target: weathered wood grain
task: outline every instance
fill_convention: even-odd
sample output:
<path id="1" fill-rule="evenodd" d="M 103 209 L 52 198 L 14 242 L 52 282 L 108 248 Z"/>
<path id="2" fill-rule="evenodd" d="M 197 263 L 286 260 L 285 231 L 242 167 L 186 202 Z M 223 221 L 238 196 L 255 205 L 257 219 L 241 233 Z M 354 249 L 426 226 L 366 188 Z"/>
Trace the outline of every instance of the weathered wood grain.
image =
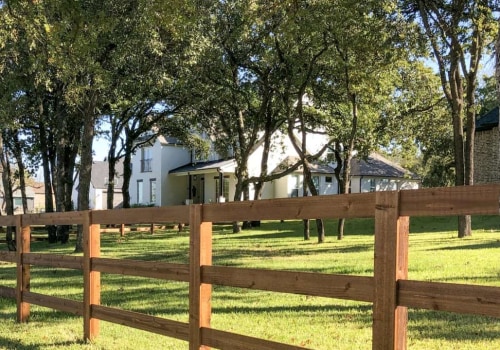
<path id="1" fill-rule="evenodd" d="M 0 216 L 0 226 L 16 226 L 18 221 L 18 217 L 22 215 L 13 215 L 11 216 Z"/>
<path id="2" fill-rule="evenodd" d="M 58 268 L 62 268 L 82 270 L 83 268 L 83 257 L 79 256 L 74 256 L 57 254 L 45 253 L 24 253 L 23 256 L 23 263 L 25 264 Z"/>
<path id="3" fill-rule="evenodd" d="M 16 290 L 17 322 L 27 322 L 30 314 L 30 304 L 24 299 L 24 295 L 30 290 L 30 265 L 23 263 L 23 256 L 30 252 L 30 247 L 31 239 L 30 237 L 31 231 L 29 226 L 21 226 L 21 217 L 17 216 L 16 232 L 19 232 L 16 236 L 16 284 L 17 282 Z"/>
<path id="4" fill-rule="evenodd" d="M 185 223 L 189 222 L 189 206 L 170 206 L 166 207 L 156 207 L 140 208 L 124 209 L 102 210 L 93 211 L 92 217 L 93 223 L 100 224 L 117 224 L 166 223 Z"/>
<path id="5" fill-rule="evenodd" d="M 252 201 L 234 202 L 204 205 L 203 216 L 203 221 L 218 222 L 227 222 L 247 220 L 271 220 L 329 218 L 373 217 L 374 213 L 375 193 L 358 194 L 334 195 L 279 199 Z"/>
<path id="6" fill-rule="evenodd" d="M 202 266 L 202 281 L 205 283 L 251 289 L 316 296 L 371 302 L 373 301 L 373 277 L 362 276 L 342 275 L 326 274 L 306 272 L 286 271 L 240 268 L 220 266 Z"/>
<path id="7" fill-rule="evenodd" d="M 16 262 L 16 253 L 14 252 L 4 251 L 0 251 L 0 261 L 14 263 Z"/>
<path id="8" fill-rule="evenodd" d="M 205 327 L 209 328 L 211 320 L 211 302 L 212 286 L 202 282 L 201 273 L 201 267 L 212 264 L 212 222 L 202 222 L 203 212 L 204 208 L 200 205 L 190 205 L 190 267 L 189 290 L 189 350 L 208 349 L 202 344 L 201 337 L 201 328 Z"/>
<path id="9" fill-rule="evenodd" d="M 376 192 L 376 199 L 375 223 L 374 278 L 373 326 L 372 348 L 381 350 L 392 349 L 397 350 L 406 348 L 407 309 L 397 305 L 397 282 L 399 278 L 406 278 L 408 261 L 408 236 L 409 222 L 408 217 L 399 217 L 399 192 Z"/>
<path id="10" fill-rule="evenodd" d="M 201 331 L 202 337 L 202 341 L 204 345 L 220 349 L 243 350 L 292 350 L 307 349 L 307 348 L 298 346 L 290 345 L 272 341 L 270 341 L 259 338 L 241 335 L 224 331 L 207 328 L 202 328 Z"/>
<path id="11" fill-rule="evenodd" d="M 481 185 L 479 186 L 461 186 L 441 188 L 434 188 L 414 190 L 405 190 L 400 192 L 400 215 L 405 216 L 439 216 L 462 215 L 496 215 L 500 214 L 500 206 L 499 202 L 500 196 L 500 185 Z"/>
<path id="12" fill-rule="evenodd" d="M 22 226 L 43 225 L 64 225 L 83 224 L 84 218 L 88 215 L 88 211 L 71 211 L 69 212 L 40 213 L 36 214 L 26 214 L 22 215 Z"/>
<path id="13" fill-rule="evenodd" d="M 92 316 L 101 320 L 110 322 L 150 332 L 187 341 L 189 339 L 188 332 L 188 324 L 140 313 L 113 308 L 100 305 L 95 305 L 92 309 Z M 141 349 L 139 344 L 137 349 Z"/>
<path id="14" fill-rule="evenodd" d="M 107 273 L 127 275 L 177 281 L 188 282 L 189 280 L 189 264 L 179 264 L 151 261 L 142 261 L 126 259 L 92 258 L 92 269 L 103 273 Z"/>
<path id="15" fill-rule="evenodd" d="M 83 290 L 84 298 L 83 303 L 84 335 L 84 339 L 91 341 L 99 335 L 100 329 L 100 320 L 92 315 L 92 307 L 100 304 L 101 296 L 101 277 L 100 272 L 92 269 L 92 259 L 100 257 L 101 244 L 100 237 L 100 225 L 92 223 L 93 212 L 89 212 L 85 218 L 83 226 Z"/>
<path id="16" fill-rule="evenodd" d="M 500 287 L 446 283 L 430 282 L 407 280 L 400 280 L 398 292 L 398 304 L 409 307 L 426 309 L 440 311 L 454 312 L 466 314 L 472 314 L 496 317 L 500 317 Z"/>
<path id="17" fill-rule="evenodd" d="M 79 301 L 72 300 L 58 297 L 50 296 L 32 292 L 25 292 L 23 296 L 24 300 L 29 303 L 53 309 L 70 313 L 79 316 L 83 316 L 83 303 Z"/>

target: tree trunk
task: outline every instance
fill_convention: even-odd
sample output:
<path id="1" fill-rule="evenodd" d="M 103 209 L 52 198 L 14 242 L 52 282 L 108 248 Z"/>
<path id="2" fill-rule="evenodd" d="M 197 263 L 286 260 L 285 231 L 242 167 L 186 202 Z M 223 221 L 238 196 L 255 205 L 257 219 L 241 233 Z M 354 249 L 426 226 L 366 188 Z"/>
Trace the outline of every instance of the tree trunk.
<path id="1" fill-rule="evenodd" d="M 50 146 L 54 144 L 47 139 L 47 135 L 45 128 L 45 124 L 41 123 L 39 127 L 39 134 L 41 151 L 42 163 L 44 178 L 45 206 L 45 212 L 50 213 L 54 212 L 54 205 L 53 182 L 51 167 L 52 164 L 51 159 L 53 159 L 54 150 Z M 52 225 L 47 225 L 46 227 L 48 234 L 48 239 L 49 243 L 55 243 L 57 240 L 56 226 Z"/>
<path id="2" fill-rule="evenodd" d="M 304 219 L 303 222 L 303 234 L 304 240 L 310 240 L 310 220 L 308 219 Z"/>
<path id="3" fill-rule="evenodd" d="M 248 152 L 244 152 L 244 155 L 241 149 L 239 154 L 237 154 L 235 158 L 236 158 L 237 166 L 235 172 L 236 181 L 235 192 L 233 199 L 235 201 L 241 201 L 243 196 L 243 200 L 249 200 L 249 192 L 247 178 L 248 180 Z M 237 222 L 233 222 L 233 233 L 237 233 L 241 232 L 242 225 Z M 246 229 L 248 227 L 248 223 L 244 224 Z M 223 182 L 223 179 L 219 180 Z"/>
<path id="4" fill-rule="evenodd" d="M 115 156 L 115 145 L 111 145 L 111 147 L 108 153 L 108 173 L 107 196 L 106 200 L 107 202 L 107 209 L 114 209 L 114 193 L 115 187 L 116 167 L 117 159 Z"/>
<path id="5" fill-rule="evenodd" d="M 19 175 L 19 188 L 21 192 L 23 212 L 24 214 L 28 213 L 28 207 L 26 191 L 26 173 L 23 159 L 22 154 L 22 147 L 18 135 L 17 131 L 15 130 L 11 136 L 12 146 L 12 150 L 17 164 L 17 168 Z"/>
<path id="6" fill-rule="evenodd" d="M 132 173 L 131 163 L 132 141 L 127 141 L 125 145 L 125 150 L 124 161 L 122 193 L 123 197 L 123 208 L 130 208 L 130 194 L 129 189 L 130 181 Z"/>
<path id="7" fill-rule="evenodd" d="M 496 79 L 497 85 L 496 83 L 497 89 L 497 98 L 499 102 L 500 100 L 500 19 L 499 17 L 498 26 L 499 28 L 495 45 L 495 68 L 496 66 L 495 73 Z"/>
<path id="8" fill-rule="evenodd" d="M 14 215 L 13 202 L 13 194 L 11 176 L 11 172 L 8 154 L 8 151 L 5 146 L 4 139 L 4 133 L 0 131 L 0 160 L 2 168 L 2 183 L 4 191 L 4 198 L 6 214 L 9 215 Z M 15 232 L 12 227 L 7 227 L 6 232 L 6 238 L 7 246 L 9 251 L 16 251 L 16 246 L 14 238 L 14 234 Z"/>
<path id="9" fill-rule="evenodd" d="M 81 146 L 81 150 L 80 154 L 81 160 L 79 176 L 78 199 L 78 210 L 86 210 L 90 209 L 89 202 L 90 187 L 92 167 L 93 160 L 92 157 L 92 147 L 94 136 L 94 119 L 93 106 L 90 106 L 89 109 L 84 117 L 84 125 Z M 75 248 L 75 252 L 83 252 L 83 227 L 79 224 L 78 227 Z"/>

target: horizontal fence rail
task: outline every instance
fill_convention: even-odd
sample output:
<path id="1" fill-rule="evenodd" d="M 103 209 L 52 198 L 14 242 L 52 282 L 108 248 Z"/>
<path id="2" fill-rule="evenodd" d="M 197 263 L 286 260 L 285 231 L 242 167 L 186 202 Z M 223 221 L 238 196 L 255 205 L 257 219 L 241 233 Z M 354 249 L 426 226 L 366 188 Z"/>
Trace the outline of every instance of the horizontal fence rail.
<path id="1" fill-rule="evenodd" d="M 280 350 L 305 349 L 300 347 L 214 329 L 210 327 L 212 286 L 216 285 L 368 302 L 373 304 L 372 349 L 406 349 L 407 307 L 500 317 L 500 287 L 494 287 L 408 280 L 408 250 L 409 216 L 443 216 L 475 214 L 499 215 L 500 185 L 483 186 L 442 188 L 402 191 L 310 197 L 183 206 L 20 215 L 0 217 L 0 226 L 16 227 L 16 252 L 0 251 L 0 260 L 16 265 L 16 288 L 0 286 L 0 296 L 16 299 L 18 322 L 28 321 L 31 303 L 84 317 L 84 339 L 93 339 L 99 335 L 99 320 L 111 322 L 186 341 L 191 349 L 265 349 Z M 212 264 L 212 223 L 257 220 L 277 220 L 327 218 L 369 218 L 375 218 L 374 276 L 360 276 L 217 266 Z M 100 256 L 100 225 L 157 224 L 162 223 L 189 224 L 190 234 L 189 264 L 181 264 L 105 258 Z M 189 283 L 189 321 L 186 323 L 100 305 L 100 273 L 127 275 Z M 83 274 L 84 295 L 81 301 L 72 300 L 30 292 L 30 266 L 40 266 L 81 270 Z M 84 255 L 80 256 L 30 252 L 31 227 L 39 225 L 82 225 L 84 237 Z"/>

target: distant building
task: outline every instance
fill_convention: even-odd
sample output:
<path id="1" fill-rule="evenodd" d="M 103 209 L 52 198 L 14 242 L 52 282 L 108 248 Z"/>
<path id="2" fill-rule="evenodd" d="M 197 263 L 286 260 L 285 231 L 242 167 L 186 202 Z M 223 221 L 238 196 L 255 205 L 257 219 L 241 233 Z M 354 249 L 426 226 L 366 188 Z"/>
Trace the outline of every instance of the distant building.
<path id="1" fill-rule="evenodd" d="M 132 174 L 130 185 L 131 205 L 151 205 L 158 206 L 177 205 L 189 203 L 211 203 L 234 200 L 236 181 L 235 175 L 236 165 L 234 158 L 222 158 L 212 149 L 207 159 L 199 159 L 175 139 L 161 136 L 154 141 L 140 149 L 132 158 Z M 352 168 L 351 193 L 363 192 L 419 188 L 420 184 L 419 177 L 378 154 L 374 153 L 365 159 L 353 159 Z M 262 199 L 296 197 L 303 195 L 303 178 L 301 168 L 294 172 L 265 184 L 262 193 Z M 270 152 L 268 166 L 271 172 L 279 172 L 294 163 L 297 155 L 286 135 L 282 135 Z M 339 194 L 338 182 L 334 174 L 334 164 L 323 164 L 324 160 L 312 166 L 313 181 L 321 195 Z M 249 176 L 258 176 L 260 172 L 260 162 L 263 149 L 263 143 L 257 143 L 252 151 L 248 160 Z M 307 141 L 312 155 L 323 146 L 324 140 L 316 136 Z M 253 186 L 250 184 L 250 198 L 253 199 Z"/>
<path id="2" fill-rule="evenodd" d="M 89 203 L 90 209 L 98 210 L 107 209 L 107 198 L 109 178 L 108 163 L 107 161 L 93 161 L 91 173 L 91 180 L 89 198 Z M 114 197 L 113 208 L 118 208 L 122 206 L 123 202 L 122 188 L 123 182 L 123 161 L 120 160 L 116 165 L 116 175 L 114 181 Z M 76 206 L 78 202 L 78 188 L 79 182 L 77 176 L 72 193 L 72 200 L 76 210 Z"/>
<path id="3" fill-rule="evenodd" d="M 499 107 L 496 107 L 480 117 L 476 122 L 476 128 L 474 146 L 474 184 L 495 183 L 500 182 L 500 142 L 499 119 Z"/>

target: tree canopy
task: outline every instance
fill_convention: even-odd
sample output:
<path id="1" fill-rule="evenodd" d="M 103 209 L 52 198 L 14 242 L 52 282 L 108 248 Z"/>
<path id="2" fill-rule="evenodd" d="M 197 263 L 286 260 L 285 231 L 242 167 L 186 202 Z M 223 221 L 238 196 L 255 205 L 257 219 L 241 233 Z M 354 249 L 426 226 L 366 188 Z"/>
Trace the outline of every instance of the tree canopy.
<path id="1" fill-rule="evenodd" d="M 22 1 L 0 1 L 0 116 L 4 154 L 17 154 L 15 168 L 22 169 L 42 165 L 46 187 L 46 211 L 87 209 L 93 141 L 97 134 L 106 132 L 111 144 L 109 152 L 109 179 L 113 179 L 114 164 L 123 156 L 126 170 L 133 154 L 142 143 L 138 140 L 146 131 L 153 137 L 160 133 L 178 137 L 188 147 L 207 151 L 203 138 L 210 140 L 220 155 L 234 157 L 237 163 L 235 200 L 249 199 L 249 188 L 253 186 L 257 200 L 266 182 L 303 166 L 305 191 L 316 194 L 309 167 L 313 162 L 328 161 L 334 164 L 342 193 L 349 190 L 351 158 L 379 150 L 405 161 L 408 166 L 419 171 L 426 185 L 472 184 L 474 122 L 481 107 L 488 108 L 498 103 L 492 92 L 493 78 L 485 77 L 483 86 L 479 84 L 482 57 L 491 49 L 498 32 L 496 0 L 391 1 L 313 0 L 157 1 L 136 0 L 116 1 L 74 0 Z M 268 174 L 267 157 L 278 135 L 288 135 L 299 160 L 281 173 Z M 260 174 L 250 174 L 247 164 L 250 153 L 261 142 L 264 146 Z M 314 133 L 326 134 L 328 141 L 313 153 L 307 143 Z M 79 198 L 77 204 L 71 201 L 75 171 L 79 174 Z M 53 230 L 50 241 L 67 240 L 66 232 Z M 129 183 L 125 181 L 122 189 L 127 199 Z M 326 150 L 332 151 L 333 158 L 325 159 Z M 55 208 L 52 203 L 52 189 L 55 193 Z M 428 68 L 432 57 L 434 69 Z M 115 184 L 110 180 L 109 193 Z"/>

